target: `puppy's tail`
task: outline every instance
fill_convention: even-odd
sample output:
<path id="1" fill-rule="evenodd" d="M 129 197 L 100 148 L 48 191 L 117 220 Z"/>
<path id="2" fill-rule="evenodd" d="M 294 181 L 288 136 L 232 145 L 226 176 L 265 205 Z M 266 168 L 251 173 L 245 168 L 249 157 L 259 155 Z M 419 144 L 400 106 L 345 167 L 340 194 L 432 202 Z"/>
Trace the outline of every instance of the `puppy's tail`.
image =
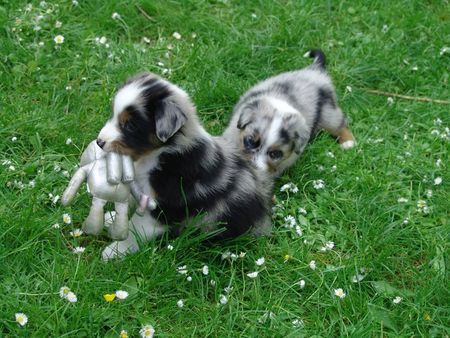
<path id="1" fill-rule="evenodd" d="M 304 57 L 307 57 L 314 58 L 313 66 L 315 66 L 318 68 L 325 70 L 326 68 L 326 59 L 325 55 L 322 50 L 318 49 L 313 49 L 311 50 L 310 50 L 304 54 Z"/>

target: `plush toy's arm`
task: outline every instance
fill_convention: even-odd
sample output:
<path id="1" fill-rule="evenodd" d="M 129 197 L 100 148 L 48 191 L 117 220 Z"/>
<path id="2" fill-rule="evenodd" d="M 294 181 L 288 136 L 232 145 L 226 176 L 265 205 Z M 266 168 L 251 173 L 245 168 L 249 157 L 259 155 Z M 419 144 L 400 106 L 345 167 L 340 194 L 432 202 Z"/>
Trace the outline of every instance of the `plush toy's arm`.
<path id="1" fill-rule="evenodd" d="M 106 168 L 107 181 L 111 184 L 116 185 L 120 183 L 122 179 L 122 159 L 120 154 L 112 152 L 108 152 L 106 156 L 107 165 Z"/>
<path id="2" fill-rule="evenodd" d="M 132 160 L 130 156 L 126 155 L 121 155 L 117 153 L 113 152 L 109 152 L 106 156 L 107 164 L 107 179 L 109 183 L 115 185 L 121 183 L 129 183 L 133 181 L 135 176 L 134 169 L 134 165 Z"/>
<path id="3" fill-rule="evenodd" d="M 134 165 L 133 161 L 131 157 L 127 155 L 122 155 L 122 170 L 123 168 L 122 175 L 122 182 L 125 183 L 129 183 L 134 181 L 135 177 L 135 172 Z"/>
<path id="4" fill-rule="evenodd" d="M 75 195 L 79 189 L 82 183 L 86 181 L 87 175 L 85 168 L 86 167 L 81 167 L 75 172 L 63 194 L 61 201 L 62 205 L 66 206 L 71 203 Z"/>

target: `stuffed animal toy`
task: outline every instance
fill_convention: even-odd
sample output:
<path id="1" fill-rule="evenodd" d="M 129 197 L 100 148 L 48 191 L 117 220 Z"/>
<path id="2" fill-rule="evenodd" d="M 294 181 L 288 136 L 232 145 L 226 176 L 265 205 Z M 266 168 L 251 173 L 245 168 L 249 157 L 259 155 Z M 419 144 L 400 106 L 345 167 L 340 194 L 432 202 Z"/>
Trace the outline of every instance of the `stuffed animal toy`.
<path id="1" fill-rule="evenodd" d="M 125 240 L 128 236 L 128 210 L 131 199 L 131 193 L 138 203 L 138 207 L 136 211 L 137 215 L 143 215 L 146 208 L 153 210 L 156 206 L 155 200 L 142 192 L 134 181 L 134 167 L 132 159 L 128 156 L 110 152 L 106 153 L 100 148 L 94 139 L 88 146 L 83 153 L 80 160 L 80 166 L 73 176 L 63 194 L 61 201 L 64 206 L 70 204 L 82 183 L 86 181 L 88 191 L 92 196 L 92 203 L 89 214 L 83 225 L 83 231 L 89 234 L 98 235 L 101 231 L 104 224 L 104 207 L 107 202 L 114 202 L 116 212 L 114 222 L 109 228 L 109 234 L 112 239 L 117 240 Z"/>

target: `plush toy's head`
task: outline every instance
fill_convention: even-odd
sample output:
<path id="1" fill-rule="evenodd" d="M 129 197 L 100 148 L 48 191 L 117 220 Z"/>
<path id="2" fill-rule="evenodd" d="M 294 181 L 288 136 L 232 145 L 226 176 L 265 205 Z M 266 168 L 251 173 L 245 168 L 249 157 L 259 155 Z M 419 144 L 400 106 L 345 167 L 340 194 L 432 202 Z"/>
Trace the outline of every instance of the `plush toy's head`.
<path id="1" fill-rule="evenodd" d="M 88 145 L 81 156 L 80 161 L 80 166 L 83 166 L 106 156 L 106 152 L 101 149 L 95 140 Z"/>
<path id="2" fill-rule="evenodd" d="M 195 118 L 195 109 L 188 96 L 184 91 L 153 74 L 147 73 L 132 78 L 119 89 L 114 99 L 113 114 L 101 131 L 96 142 L 106 153 L 111 151 L 132 156 L 134 160 L 159 148 L 170 143 L 186 126 L 188 120 Z"/>

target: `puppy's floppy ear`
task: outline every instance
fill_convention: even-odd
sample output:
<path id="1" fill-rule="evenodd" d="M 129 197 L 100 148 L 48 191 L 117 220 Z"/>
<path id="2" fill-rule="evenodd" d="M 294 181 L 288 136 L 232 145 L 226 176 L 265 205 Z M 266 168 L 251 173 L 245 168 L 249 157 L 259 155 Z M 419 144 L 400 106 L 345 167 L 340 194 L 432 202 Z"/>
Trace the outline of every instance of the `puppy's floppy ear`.
<path id="1" fill-rule="evenodd" d="M 186 120 L 186 116 L 178 104 L 172 101 L 162 101 L 160 109 L 156 109 L 155 115 L 156 135 L 160 141 L 164 143 L 171 137 L 185 124 Z"/>
<path id="2" fill-rule="evenodd" d="M 243 109 L 241 113 L 240 114 L 237 124 L 237 128 L 241 130 L 245 128 L 253 119 L 254 118 L 253 114 L 254 115 L 252 111 L 248 109 Z"/>

